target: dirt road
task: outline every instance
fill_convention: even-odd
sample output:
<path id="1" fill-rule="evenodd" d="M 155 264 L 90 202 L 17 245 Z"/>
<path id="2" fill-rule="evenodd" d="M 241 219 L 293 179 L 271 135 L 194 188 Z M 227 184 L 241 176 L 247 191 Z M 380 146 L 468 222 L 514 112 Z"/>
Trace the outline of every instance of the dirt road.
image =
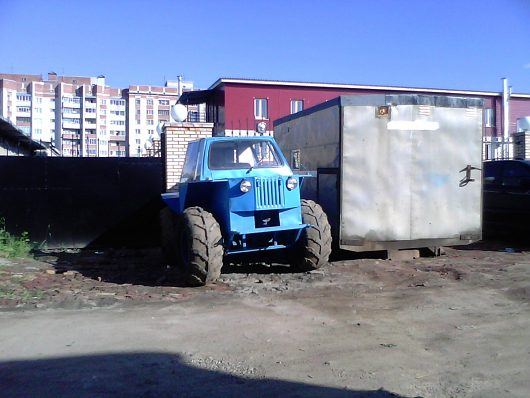
<path id="1" fill-rule="evenodd" d="M 253 396 L 288 397 L 529 397 L 530 389 L 530 252 L 498 245 L 483 244 L 469 250 L 447 249 L 447 256 L 403 261 L 346 258 L 332 262 L 328 267 L 309 273 L 290 273 L 284 266 L 227 269 L 221 281 L 214 286 L 193 289 L 182 287 L 176 272 L 151 268 L 158 261 L 155 253 L 114 251 L 103 253 L 63 253 L 42 255 L 38 261 L 0 261 L 0 278 L 3 295 L 0 317 L 0 396 L 13 397 L 96 397 L 125 396 L 158 397 L 244 397 Z"/>

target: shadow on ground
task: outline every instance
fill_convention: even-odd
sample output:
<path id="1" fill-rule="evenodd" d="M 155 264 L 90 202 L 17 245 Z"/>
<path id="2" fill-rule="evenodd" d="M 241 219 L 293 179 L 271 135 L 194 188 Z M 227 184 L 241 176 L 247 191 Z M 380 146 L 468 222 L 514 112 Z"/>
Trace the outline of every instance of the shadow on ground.
<path id="1" fill-rule="evenodd" d="M 244 256 L 236 257 L 232 257 L 236 260 L 235 263 L 226 263 L 223 267 L 223 273 L 247 274 L 251 273 L 256 274 L 276 274 L 303 273 L 306 271 L 299 271 L 289 265 L 288 255 L 285 251 L 279 250 L 278 251 L 249 253 L 253 255 L 248 258 Z M 364 259 L 386 259 L 386 251 L 356 252 L 334 248 L 329 259 L 330 262 Z M 249 262 L 245 260 L 252 260 Z"/>
<path id="2" fill-rule="evenodd" d="M 302 383 L 252 377 L 235 376 L 221 371 L 204 369 L 196 367 L 179 355 L 148 353 L 111 354 L 0 362 L 0 384 L 2 388 L 2 395 L 8 397 L 80 397 L 213 397 L 312 397 L 316 398 L 345 397 L 387 398 L 394 397 L 405 397 L 383 390 L 365 391 L 335 388 Z"/>
<path id="3" fill-rule="evenodd" d="M 477 250 L 482 251 L 509 252 L 517 252 L 530 251 L 530 238 L 526 237 L 516 236 L 508 234 L 498 234 L 494 236 L 488 235 L 482 240 L 469 245 L 455 246 L 454 249 L 461 250 Z"/>
<path id="4" fill-rule="evenodd" d="M 36 259 L 49 263 L 58 275 L 70 271 L 78 272 L 85 277 L 102 282 L 117 284 L 126 284 L 155 287 L 159 286 L 188 287 L 186 276 L 182 273 L 178 267 L 170 267 L 165 265 L 159 248 L 151 249 L 108 249 L 99 251 L 95 250 L 83 249 L 55 251 L 39 251 L 34 254 Z M 286 259 L 280 255 L 274 257 L 262 255 L 262 260 L 260 256 L 240 257 L 230 257 L 223 266 L 222 274 L 280 274 L 294 273 L 298 272 L 288 265 Z"/>
<path id="5" fill-rule="evenodd" d="M 186 276 L 176 267 L 169 267 L 165 265 L 159 247 L 149 249 L 107 249 L 99 251 L 86 249 L 80 250 L 66 250 L 49 252 L 41 251 L 34 254 L 36 259 L 48 263 L 59 274 L 75 271 L 85 277 L 96 281 L 121 285 L 128 284 L 139 286 L 158 287 L 188 287 Z M 225 261 L 222 271 L 223 275 L 238 274 L 260 274 L 265 275 L 298 273 L 287 262 L 287 256 L 279 252 L 272 256 L 268 253 L 258 253 L 248 258 L 242 257 L 229 257 L 230 261 Z M 469 245 L 455 246 L 455 250 L 466 250 L 518 252 L 530 250 L 530 241 L 525 237 L 509 235 L 491 238 Z M 330 262 L 344 261 L 362 259 L 384 259 L 386 255 L 385 251 L 365 252 L 355 252 L 335 249 L 330 258 Z"/>
<path id="6" fill-rule="evenodd" d="M 66 273 L 70 271 L 78 272 L 83 276 L 97 281 L 122 285 L 126 284 L 146 286 L 160 286 L 183 287 L 188 286 L 184 277 L 176 268 L 167 267 L 163 262 L 161 252 L 157 247 L 152 249 L 108 249 L 99 251 L 95 250 L 67 250 L 47 252 L 36 252 L 34 255 L 37 260 L 49 263 L 56 273 Z"/>

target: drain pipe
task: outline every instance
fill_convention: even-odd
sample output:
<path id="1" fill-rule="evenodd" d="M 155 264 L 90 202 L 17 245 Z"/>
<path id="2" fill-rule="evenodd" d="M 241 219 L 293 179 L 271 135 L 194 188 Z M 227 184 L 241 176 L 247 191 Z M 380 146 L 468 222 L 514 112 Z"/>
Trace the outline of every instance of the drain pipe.
<path id="1" fill-rule="evenodd" d="M 503 132 L 502 155 L 505 160 L 509 158 L 509 107 L 510 90 L 508 86 L 508 78 L 502 78 L 503 84 L 502 100 L 503 120 L 503 124 L 502 128 Z"/>
<path id="2" fill-rule="evenodd" d="M 177 78 L 178 80 L 177 93 L 180 97 L 182 94 L 182 75 L 178 75 Z"/>

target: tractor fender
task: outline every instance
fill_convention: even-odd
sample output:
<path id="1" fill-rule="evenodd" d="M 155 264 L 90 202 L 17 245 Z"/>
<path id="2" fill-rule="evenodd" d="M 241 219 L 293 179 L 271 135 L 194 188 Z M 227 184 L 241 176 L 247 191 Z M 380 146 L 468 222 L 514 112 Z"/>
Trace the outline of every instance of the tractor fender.
<path id="1" fill-rule="evenodd" d="M 168 207 L 174 212 L 178 214 L 182 213 L 181 212 L 180 205 L 180 196 L 179 192 L 168 192 L 170 193 L 165 193 L 161 194 L 163 200 Z"/>

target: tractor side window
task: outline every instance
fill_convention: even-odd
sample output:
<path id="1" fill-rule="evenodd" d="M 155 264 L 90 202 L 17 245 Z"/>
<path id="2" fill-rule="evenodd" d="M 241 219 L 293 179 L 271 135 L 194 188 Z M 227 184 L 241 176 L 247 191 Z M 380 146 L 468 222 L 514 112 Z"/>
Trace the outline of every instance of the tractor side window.
<path id="1" fill-rule="evenodd" d="M 184 183 L 188 181 L 194 181 L 197 177 L 197 168 L 199 144 L 198 142 L 192 142 L 188 144 L 185 161 L 182 171 L 181 178 L 181 183 Z"/>
<path id="2" fill-rule="evenodd" d="M 210 148 L 209 157 L 209 167 L 212 169 L 225 169 L 236 168 L 237 166 L 236 154 L 237 148 L 234 142 L 218 142 L 212 144 Z"/>

